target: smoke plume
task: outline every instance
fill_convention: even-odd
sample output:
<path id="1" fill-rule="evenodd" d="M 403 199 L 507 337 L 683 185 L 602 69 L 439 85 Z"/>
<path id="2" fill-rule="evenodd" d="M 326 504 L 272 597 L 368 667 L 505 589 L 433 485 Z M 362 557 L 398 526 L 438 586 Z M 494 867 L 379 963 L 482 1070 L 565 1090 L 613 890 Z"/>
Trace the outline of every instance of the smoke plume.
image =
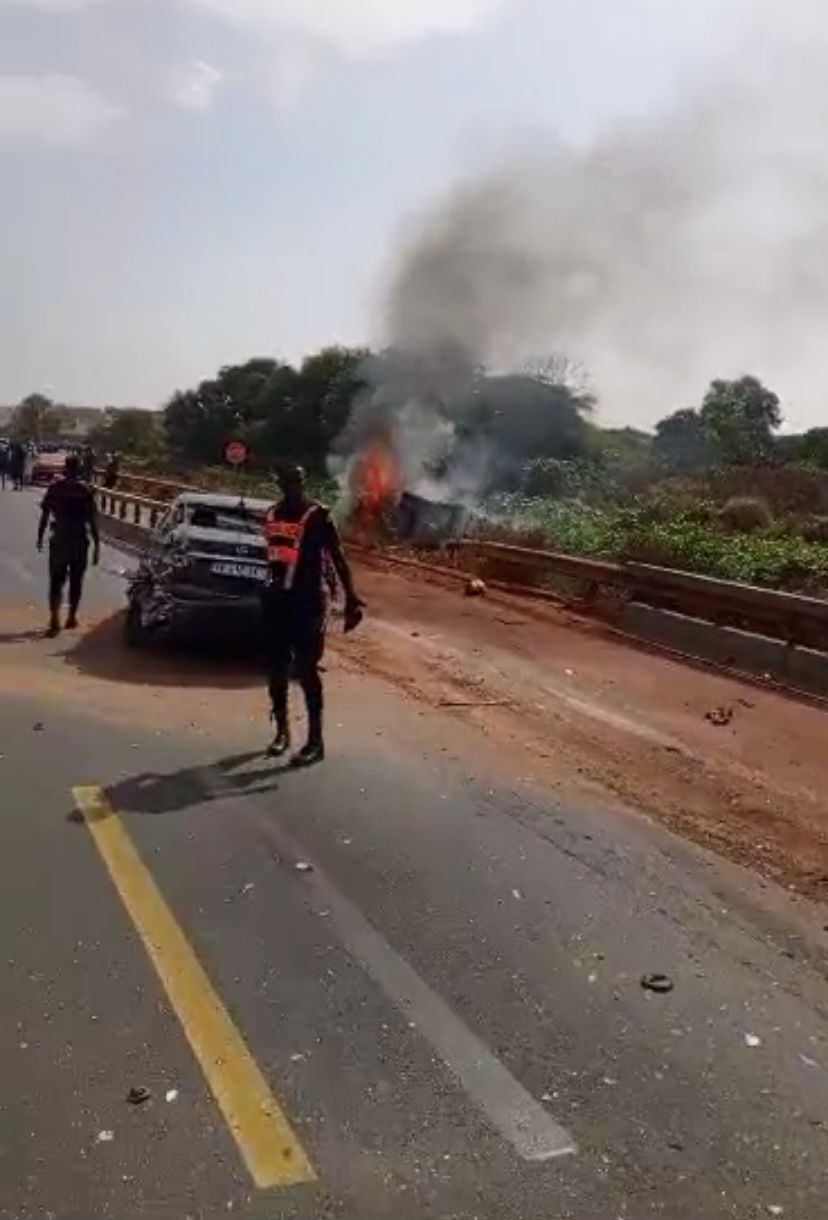
<path id="1" fill-rule="evenodd" d="M 384 337 L 391 346 L 412 354 L 431 377 L 456 376 L 457 367 L 515 368 L 533 352 L 564 352 L 590 369 L 604 422 L 649 425 L 678 407 L 697 404 L 711 378 L 753 372 L 781 393 L 791 425 L 819 424 L 828 392 L 828 145 L 828 6 L 810 1 L 721 0 L 722 38 L 670 113 L 618 125 L 579 150 L 551 137 L 519 151 L 452 190 L 413 225 L 397 256 L 387 300 Z M 446 364 L 444 353 L 460 354 Z"/>

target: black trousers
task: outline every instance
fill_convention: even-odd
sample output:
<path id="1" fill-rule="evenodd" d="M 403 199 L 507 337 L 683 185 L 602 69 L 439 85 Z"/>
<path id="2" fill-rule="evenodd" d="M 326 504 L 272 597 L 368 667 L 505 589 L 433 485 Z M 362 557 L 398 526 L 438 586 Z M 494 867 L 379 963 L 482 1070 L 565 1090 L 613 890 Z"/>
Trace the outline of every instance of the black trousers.
<path id="1" fill-rule="evenodd" d="M 67 543 L 52 540 L 49 550 L 49 604 L 52 611 L 57 612 L 61 605 L 65 588 L 68 580 L 69 591 L 68 598 L 70 611 L 76 611 L 81 599 L 85 574 L 88 566 L 88 543 Z"/>
<path id="2" fill-rule="evenodd" d="M 305 699 L 311 737 L 322 737 L 323 690 L 319 667 L 324 654 L 326 618 L 324 607 L 293 600 L 289 594 L 266 592 L 263 598 L 263 611 L 268 687 L 273 715 L 279 730 L 288 728 L 288 689 L 290 677 L 294 676 L 301 686 Z"/>

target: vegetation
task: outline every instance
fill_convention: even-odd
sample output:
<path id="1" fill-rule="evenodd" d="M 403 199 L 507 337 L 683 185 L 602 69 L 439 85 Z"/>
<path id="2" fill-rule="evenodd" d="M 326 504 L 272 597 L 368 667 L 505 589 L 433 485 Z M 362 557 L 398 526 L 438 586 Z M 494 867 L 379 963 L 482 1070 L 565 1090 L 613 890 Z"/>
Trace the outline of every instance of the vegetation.
<path id="1" fill-rule="evenodd" d="M 470 495 L 501 528 L 533 532 L 537 540 L 567 551 L 610 558 L 634 558 L 730 578 L 789 588 L 825 589 L 828 581 L 828 427 L 780 437 L 782 414 L 778 397 L 753 376 L 712 382 L 700 405 L 668 413 L 650 434 L 633 429 L 601 429 L 592 419 L 593 400 L 585 377 L 565 361 L 539 359 L 515 374 L 491 375 L 447 351 L 425 363 L 392 351 L 373 354 L 359 348 L 327 347 L 296 366 L 264 356 L 224 368 L 194 388 L 176 391 L 160 414 L 130 409 L 104 412 L 89 438 L 95 447 L 163 466 L 180 478 L 196 472 L 200 482 L 270 495 L 273 467 L 282 460 L 302 461 L 319 487 L 330 493 L 328 459 L 357 451 L 367 438 L 393 431 L 413 403 L 427 404 L 407 422 L 406 446 L 423 451 L 418 469 L 452 495 Z M 12 432 L 23 439 L 43 439 L 61 427 L 62 410 L 41 395 L 30 395 L 14 410 Z M 231 471 L 222 458 L 228 439 L 245 440 L 252 458 L 242 471 Z M 433 442 L 447 435 L 451 443 L 442 450 Z"/>

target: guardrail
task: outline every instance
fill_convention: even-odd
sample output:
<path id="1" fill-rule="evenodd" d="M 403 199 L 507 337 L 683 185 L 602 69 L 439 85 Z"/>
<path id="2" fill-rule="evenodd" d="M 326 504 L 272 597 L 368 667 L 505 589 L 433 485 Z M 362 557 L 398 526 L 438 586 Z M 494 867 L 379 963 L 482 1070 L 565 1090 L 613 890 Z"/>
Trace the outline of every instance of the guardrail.
<path id="1" fill-rule="evenodd" d="M 639 563 L 613 563 L 500 543 L 469 539 L 451 543 L 449 549 L 459 556 L 467 555 L 472 559 L 477 573 L 485 578 L 487 571 L 497 572 L 501 582 L 542 589 L 545 577 L 557 582 L 561 577 L 580 586 L 578 600 L 589 605 L 611 604 L 619 599 L 690 616 L 721 626 L 753 632 L 792 644 L 823 650 L 828 649 L 828 601 Z"/>
<path id="2" fill-rule="evenodd" d="M 445 576 L 480 576 L 492 586 L 516 594 L 569 602 L 622 630 L 690 658 L 704 659 L 745 674 L 771 675 L 788 688 L 828 695 L 828 601 L 639 563 L 616 563 L 471 538 L 453 541 L 423 562 L 422 557 L 380 551 L 390 561 L 426 568 Z M 143 479 L 167 491 L 165 498 L 153 499 L 124 490 L 95 487 L 106 534 L 133 549 L 142 546 L 182 485 Z"/>

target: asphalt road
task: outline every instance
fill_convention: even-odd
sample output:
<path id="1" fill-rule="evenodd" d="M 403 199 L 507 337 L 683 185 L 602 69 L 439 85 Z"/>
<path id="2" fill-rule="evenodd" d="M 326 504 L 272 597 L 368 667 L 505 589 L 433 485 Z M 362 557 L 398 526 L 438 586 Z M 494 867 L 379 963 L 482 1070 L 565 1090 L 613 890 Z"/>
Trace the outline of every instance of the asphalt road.
<path id="1" fill-rule="evenodd" d="M 260 757 L 266 725 L 243 715 L 229 676 L 203 677 L 211 714 L 201 724 L 156 659 L 139 683 L 112 641 L 105 679 L 92 664 L 99 623 L 122 603 L 124 558 L 110 549 L 88 583 L 89 635 L 41 642 L 43 564 L 32 548 L 37 500 L 8 492 L 0 498 L 0 961 L 5 961 L 0 998 L 0 1217 L 201 1217 L 488 1220 L 697 1220 L 770 1216 L 828 1218 L 828 991 L 784 899 L 672 838 L 632 812 L 566 802 L 487 765 L 470 733 L 458 734 L 376 681 L 332 674 L 329 760 L 313 772 L 288 773 Z M 673 990 L 659 995 L 640 984 L 653 971 L 669 975 Z M 248 676 L 250 708 L 259 708 L 256 675 Z M 148 1089 L 148 1099 L 130 1105 L 130 1089 Z"/>

